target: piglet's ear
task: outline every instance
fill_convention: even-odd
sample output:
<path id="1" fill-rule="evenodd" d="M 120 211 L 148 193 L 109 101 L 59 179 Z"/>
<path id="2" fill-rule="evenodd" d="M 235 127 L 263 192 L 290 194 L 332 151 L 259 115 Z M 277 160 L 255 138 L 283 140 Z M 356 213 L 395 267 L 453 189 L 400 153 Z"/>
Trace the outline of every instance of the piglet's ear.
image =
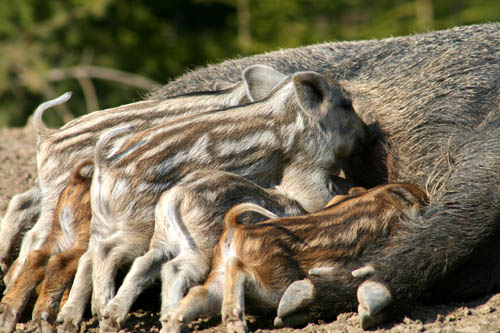
<path id="1" fill-rule="evenodd" d="M 213 89 L 214 91 L 218 91 L 228 89 L 235 86 L 240 83 L 227 82 L 225 81 L 221 81 L 213 84 Z"/>
<path id="2" fill-rule="evenodd" d="M 275 86 L 285 78 L 284 74 L 268 66 L 258 64 L 247 67 L 243 72 L 243 80 L 246 85 L 247 89 L 248 96 L 251 101 L 257 101 L 261 100 L 267 96 L 272 90 Z"/>
<path id="3" fill-rule="evenodd" d="M 353 187 L 349 189 L 348 194 L 351 195 L 359 195 L 364 193 L 368 191 L 363 187 Z"/>
<path id="4" fill-rule="evenodd" d="M 323 101 L 329 96 L 329 86 L 327 80 L 319 74 L 315 72 L 301 72 L 293 75 L 293 82 L 298 103 L 304 111 L 314 114 L 318 116 L 323 116 L 323 114 L 326 110 L 322 105 Z"/>
<path id="5" fill-rule="evenodd" d="M 375 195 L 375 200 L 383 200 L 392 204 L 399 209 L 403 211 L 417 208 L 427 203 L 426 195 L 423 191 L 416 187 L 412 185 L 395 185 L 389 185 Z"/>

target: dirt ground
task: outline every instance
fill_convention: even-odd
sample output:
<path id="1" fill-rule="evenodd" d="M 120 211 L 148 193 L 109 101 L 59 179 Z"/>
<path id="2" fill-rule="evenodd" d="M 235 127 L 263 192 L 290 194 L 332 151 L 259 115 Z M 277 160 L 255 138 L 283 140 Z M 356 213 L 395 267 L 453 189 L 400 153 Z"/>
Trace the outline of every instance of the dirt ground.
<path id="1" fill-rule="evenodd" d="M 487 296 L 464 303 L 458 303 L 429 306 L 418 306 L 401 321 L 388 323 L 378 327 L 372 331 L 384 332 L 500 332 L 500 294 Z M 32 130 L 28 127 L 23 129 L 0 129 L 0 214 L 4 214 L 8 203 L 14 194 L 23 192 L 35 183 L 36 175 L 35 140 Z M 272 318 L 249 316 L 249 327 L 251 331 L 258 332 L 362 332 L 356 313 L 345 313 L 338 316 L 336 321 L 327 323 L 321 322 L 312 323 L 300 329 L 288 329 L 272 330 Z M 160 327 L 159 320 L 159 289 L 154 289 L 149 291 L 139 299 L 128 319 L 123 332 L 158 332 Z M 221 332 L 225 331 L 218 318 L 197 321 L 192 326 L 190 330 L 209 333 Z M 22 322 L 16 326 L 16 332 L 36 332 L 35 325 L 30 321 L 31 315 L 29 310 L 23 315 Z M 82 326 L 82 332 L 98 332 L 98 323 L 87 314 L 86 320 Z"/>

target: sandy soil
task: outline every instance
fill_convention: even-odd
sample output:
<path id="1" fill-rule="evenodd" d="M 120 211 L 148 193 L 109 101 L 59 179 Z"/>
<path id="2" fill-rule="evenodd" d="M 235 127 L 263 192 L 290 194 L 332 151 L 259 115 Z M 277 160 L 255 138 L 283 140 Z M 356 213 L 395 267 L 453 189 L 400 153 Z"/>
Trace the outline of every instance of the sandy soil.
<path id="1" fill-rule="evenodd" d="M 399 322 L 393 322 L 380 326 L 372 331 L 381 332 L 500 332 L 500 294 L 483 297 L 469 302 L 417 307 Z M 0 215 L 4 213 L 8 203 L 14 194 L 23 192 L 35 183 L 36 175 L 35 138 L 30 128 L 22 129 L 0 129 Z M 251 331 L 260 332 L 361 332 L 356 313 L 345 313 L 338 316 L 337 320 L 333 322 L 318 322 L 312 323 L 300 329 L 288 329 L 272 330 L 272 318 L 266 317 L 249 316 L 249 327 Z M 128 318 L 123 332 L 158 332 L 160 327 L 159 320 L 159 289 L 153 288 L 140 298 Z M 191 330 L 209 333 L 225 331 L 218 318 L 197 321 L 192 325 Z M 35 325 L 30 321 L 31 315 L 29 308 L 16 328 L 16 332 L 35 332 Z M 98 323 L 87 314 L 86 319 L 82 326 L 82 332 L 98 332 Z"/>

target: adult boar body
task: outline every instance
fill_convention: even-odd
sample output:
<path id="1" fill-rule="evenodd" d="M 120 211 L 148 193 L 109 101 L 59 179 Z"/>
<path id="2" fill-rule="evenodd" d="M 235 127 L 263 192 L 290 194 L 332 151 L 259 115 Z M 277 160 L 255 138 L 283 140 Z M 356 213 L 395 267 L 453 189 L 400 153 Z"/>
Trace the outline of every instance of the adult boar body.
<path id="1" fill-rule="evenodd" d="M 235 82 L 243 68 L 254 63 L 267 64 L 284 73 L 307 70 L 313 70 L 331 75 L 353 92 L 353 104 L 358 114 L 374 131 L 374 138 L 363 153 L 349 160 L 345 167 L 347 175 L 360 185 L 370 186 L 385 182 L 410 182 L 426 188 L 430 196 L 430 205 L 423 214 L 423 221 L 416 221 L 414 230 L 402 234 L 387 255 L 368 255 L 361 260 L 374 266 L 375 272 L 369 279 L 383 283 L 391 292 L 393 308 L 404 309 L 414 301 L 423 297 L 436 301 L 471 297 L 496 290 L 500 283 L 500 241 L 500 110 L 500 23 L 459 27 L 447 30 L 381 40 L 324 43 L 295 49 L 287 49 L 225 62 L 200 69 L 182 76 L 155 92 L 152 96 L 166 96 L 209 87 L 214 81 Z M 329 284 L 318 284 L 327 289 L 321 293 L 336 312 L 350 310 L 356 306 L 356 289 L 363 281 L 339 273 L 338 279 Z"/>

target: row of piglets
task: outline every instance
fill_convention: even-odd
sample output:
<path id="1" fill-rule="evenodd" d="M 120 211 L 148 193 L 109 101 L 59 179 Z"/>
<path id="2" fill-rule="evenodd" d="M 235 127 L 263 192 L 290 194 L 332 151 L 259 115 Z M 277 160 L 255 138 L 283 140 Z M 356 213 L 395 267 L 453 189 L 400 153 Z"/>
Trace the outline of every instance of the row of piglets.
<path id="1" fill-rule="evenodd" d="M 242 81 L 231 85 L 226 85 L 224 89 L 183 95 L 161 100 L 142 101 L 114 108 L 90 113 L 74 120 L 59 129 L 48 129 L 42 119 L 43 114 L 48 108 L 67 101 L 72 96 L 68 93 L 54 100 L 40 105 L 33 118 L 33 125 L 38 135 L 37 150 L 38 172 L 38 186 L 14 197 L 11 201 L 2 222 L 0 231 L 3 241 L 0 245 L 0 259 L 4 272 L 21 230 L 38 218 L 37 222 L 24 237 L 19 255 L 9 269 L 4 278 L 6 288 L 0 308 L 0 326 L 7 331 L 12 331 L 35 286 L 43 280 L 45 267 L 50 256 L 63 255 L 65 259 L 63 263 L 65 280 L 72 281 L 82 251 L 86 251 L 90 234 L 90 202 L 82 201 L 79 196 L 65 196 L 66 192 L 79 192 L 81 196 L 89 196 L 90 183 L 93 172 L 93 164 L 95 145 L 101 135 L 111 130 L 128 126 L 137 132 L 168 122 L 175 118 L 198 114 L 249 102 L 249 96 L 246 85 Z M 41 326 L 52 327 L 61 297 L 58 292 L 52 296 L 39 298 L 49 300 L 43 307 L 44 311 L 36 311 L 43 306 L 36 306 L 33 317 Z M 268 79 L 265 83 L 273 85 L 283 78 L 282 74 L 266 67 L 263 72 Z M 86 164 L 85 175 L 81 177 L 79 164 Z M 255 76 L 264 75 L 258 72 L 260 68 L 255 71 Z M 78 307 L 84 310 L 86 301 Z M 62 276 L 60 270 L 53 275 Z M 40 274 L 31 274 L 36 270 Z M 74 168 L 72 177 L 70 170 Z"/>
<path id="2" fill-rule="evenodd" d="M 300 72 L 286 76 L 268 67 L 257 65 L 245 69 L 242 81 L 218 91 L 193 93 L 158 101 L 144 101 L 109 110 L 98 111 L 77 119 L 58 130 L 46 129 L 41 119 L 44 109 L 67 100 L 67 96 L 40 106 L 33 120 L 39 134 L 38 150 L 39 188 L 31 190 L 26 197 L 39 197 L 37 222 L 24 239 L 20 254 L 5 277 L 7 287 L 1 306 L 0 326 L 7 331 L 13 330 L 31 292 L 42 281 L 40 295 L 33 316 L 43 331 L 52 331 L 56 317 L 62 331 L 76 331 L 91 294 L 92 313 L 98 316 L 102 331 L 115 331 L 121 328 L 134 301 L 145 288 L 158 278 L 162 281 L 161 321 L 164 330 L 178 330 L 198 315 L 221 307 L 229 328 L 244 332 L 243 311 L 244 286 L 249 285 L 257 302 L 275 309 L 286 287 L 294 281 L 306 279 L 309 269 L 342 265 L 342 261 L 361 255 L 368 242 L 391 234 L 405 214 L 415 214 L 424 197 L 417 189 L 403 185 L 388 186 L 361 194 L 352 194 L 326 210 L 321 210 L 333 195 L 341 194 L 338 175 L 342 161 L 366 139 L 367 128 L 355 113 L 349 95 L 341 85 L 330 77 L 313 72 Z M 265 256 L 258 255 L 262 248 L 281 264 L 282 275 L 269 274 Z M 132 265 L 117 293 L 114 283 L 116 272 L 125 265 Z M 295 216 L 302 216 L 257 224 L 264 217 Z M 51 288 L 46 286 L 53 275 L 61 276 L 62 282 Z M 190 288 L 202 282 L 211 271 L 205 286 L 191 289 L 186 299 L 180 302 Z M 207 302 L 196 301 L 200 290 L 206 290 Z M 184 307 L 193 300 L 201 305 L 198 310 Z M 72 287 L 66 302 L 61 302 L 63 291 Z M 15 235 L 22 226 L 14 223 L 10 234 Z M 224 234 L 224 216 L 228 209 L 238 204 L 226 217 Z M 213 257 L 214 249 L 222 233 L 222 238 Z M 241 212 L 242 226 L 235 220 Z M 279 320 L 286 320 L 287 315 L 281 314 Z M 357 229 L 368 232 L 360 236 Z M 35 269 L 41 273 L 30 276 Z"/>

